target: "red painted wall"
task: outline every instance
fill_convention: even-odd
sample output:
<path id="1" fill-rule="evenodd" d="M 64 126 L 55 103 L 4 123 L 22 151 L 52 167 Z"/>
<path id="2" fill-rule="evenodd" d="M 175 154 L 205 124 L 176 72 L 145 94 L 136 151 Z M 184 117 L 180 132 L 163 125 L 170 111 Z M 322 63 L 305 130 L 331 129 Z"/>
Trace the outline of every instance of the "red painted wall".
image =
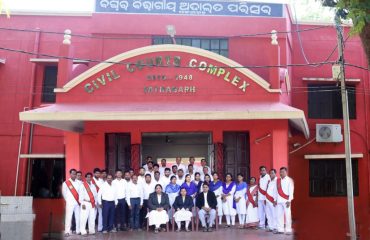
<path id="1" fill-rule="evenodd" d="M 71 29 L 73 33 L 96 36 L 123 37 L 134 36 L 138 39 L 108 40 L 72 37 L 75 58 L 104 60 L 126 51 L 151 44 L 151 36 L 166 35 L 165 26 L 169 24 L 175 25 L 179 36 L 229 37 L 229 57 L 243 65 L 268 65 L 270 55 L 266 48 L 271 40 L 268 36 L 234 37 L 243 34 L 269 32 L 274 29 L 280 31 L 289 31 L 295 28 L 288 15 L 284 18 L 272 18 L 206 17 L 103 14 L 95 14 L 91 16 L 29 16 L 13 15 L 10 20 L 0 15 L 0 27 L 27 29 L 39 28 L 44 31 L 62 32 L 66 29 Z M 189 121 L 155 122 L 125 122 L 125 125 L 115 122 L 87 122 L 85 134 L 77 135 L 43 127 L 35 126 L 32 153 L 60 153 L 65 152 L 79 158 L 67 163 L 67 169 L 76 163 L 85 173 L 96 166 L 100 167 L 104 166 L 104 132 L 128 132 L 135 128 L 134 143 L 139 143 L 140 132 L 163 131 L 178 131 L 181 125 L 181 131 L 215 131 L 214 140 L 223 140 L 220 129 L 229 130 L 250 131 L 251 147 L 251 174 L 256 176 L 258 172 L 257 168 L 260 164 L 277 167 L 285 163 L 285 159 L 272 159 L 273 155 L 293 150 L 292 145 L 297 142 L 304 144 L 307 140 L 296 134 L 289 138 L 285 133 L 288 128 L 287 121 L 220 121 L 216 122 Z M 35 78 L 32 77 L 32 63 L 28 62 L 31 56 L 7 51 L 0 51 L 1 57 L 6 59 L 6 64 L 0 67 L 0 144 L 0 189 L 3 195 L 13 195 L 15 175 L 21 125 L 17 114 L 26 107 L 36 108 L 41 105 L 41 97 L 43 68 L 42 64 L 37 64 Z M 296 192 L 293 207 L 293 216 L 299 239 L 343 239 L 347 229 L 346 198 L 309 198 L 308 193 L 308 161 L 303 159 L 305 154 L 331 153 L 342 153 L 344 149 L 343 144 L 312 144 L 289 156 L 290 175 L 294 178 Z M 365 158 L 359 160 L 360 195 L 356 199 L 356 213 L 361 239 L 369 239 L 369 148 L 370 134 L 368 126 L 370 109 L 370 94 L 362 94 L 369 91 L 369 72 L 348 66 L 346 73 L 348 78 L 360 78 L 361 82 L 357 84 L 357 119 L 351 121 L 353 152 L 362 152 Z M 270 100 L 287 102 L 307 113 L 307 94 L 304 90 L 307 83 L 302 81 L 302 77 L 331 77 L 331 65 L 327 65 L 320 67 L 287 67 L 292 84 L 292 92 L 289 96 L 284 94 Z M 310 62 L 324 61 L 336 44 L 335 28 L 329 27 L 313 31 L 301 32 L 303 48 Z M 292 63 L 305 63 L 296 33 L 278 35 L 280 48 L 281 64 Z M 0 47 L 34 51 L 35 33 L 0 30 Z M 50 212 L 42 209 L 52 209 L 61 220 L 63 204 L 47 200 L 35 200 L 34 209 L 37 214 L 35 228 L 37 234 L 47 231 L 46 214 Z M 346 42 L 345 54 L 347 62 L 366 67 L 366 62 L 359 39 L 350 37 Z M 40 33 L 39 52 L 54 55 L 58 54 L 63 35 Z M 311 137 L 315 136 L 315 123 L 342 123 L 338 120 L 326 120 L 308 119 Z M 265 68 L 250 68 L 269 82 L 269 70 Z M 272 136 L 257 144 L 253 140 L 272 132 Z M 82 149 L 69 151 L 71 145 L 67 143 L 79 144 Z M 263 98 L 245 97 L 245 101 L 261 100 Z M 35 80 L 35 90 L 30 92 L 31 82 Z M 23 142 L 22 153 L 26 153 L 25 143 L 26 133 Z M 314 27 L 311 25 L 300 25 L 300 29 Z M 34 98 L 34 106 L 29 106 L 30 97 Z M 336 51 L 329 60 L 337 60 Z M 274 145 L 276 139 L 283 139 L 279 145 Z M 25 179 L 25 173 L 21 171 L 21 178 Z M 111 88 L 102 91 L 110 92 L 115 90 Z M 92 67 L 96 63 L 90 63 L 87 67 Z M 161 103 L 167 98 L 159 98 Z M 75 100 L 83 99 L 76 95 Z M 201 100 L 208 99 L 204 95 Z M 237 96 L 228 98 L 235 100 Z M 89 101 L 94 99 L 85 98 Z"/>

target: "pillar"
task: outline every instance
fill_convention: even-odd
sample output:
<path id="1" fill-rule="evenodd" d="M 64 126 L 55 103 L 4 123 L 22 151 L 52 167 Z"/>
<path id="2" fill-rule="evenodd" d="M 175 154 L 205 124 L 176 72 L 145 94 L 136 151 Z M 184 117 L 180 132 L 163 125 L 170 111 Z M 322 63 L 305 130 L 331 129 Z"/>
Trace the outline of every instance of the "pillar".
<path id="1" fill-rule="evenodd" d="M 59 51 L 59 55 L 67 58 L 60 58 L 58 64 L 57 86 L 59 88 L 63 87 L 70 79 L 72 73 L 73 61 L 73 46 L 71 46 L 71 31 L 69 30 L 65 30 L 65 33 L 63 42 L 60 46 Z"/>
<path id="2" fill-rule="evenodd" d="M 82 137 L 80 133 L 69 132 L 65 132 L 64 137 L 65 135 L 65 151 L 66 157 L 65 155 L 66 161 L 65 159 L 66 167 L 66 179 L 70 178 L 69 177 L 69 170 L 73 168 L 77 170 L 81 169 L 82 151 L 81 149 Z"/>
<path id="3" fill-rule="evenodd" d="M 140 160 L 141 154 L 141 142 L 142 140 L 140 131 L 133 131 L 135 132 L 131 132 L 131 168 L 137 173 L 140 167 L 140 166 L 141 158 Z"/>
<path id="4" fill-rule="evenodd" d="M 218 172 L 220 178 L 223 179 L 224 171 L 224 152 L 223 135 L 223 131 L 221 130 L 214 130 L 213 133 L 214 153 L 214 158 L 215 162 L 214 166 L 214 170 Z"/>
<path id="5" fill-rule="evenodd" d="M 276 32 L 274 29 L 271 36 L 272 40 L 270 45 L 266 47 L 266 50 L 269 51 L 269 65 L 273 66 L 280 65 L 280 48 L 278 44 Z M 269 81 L 272 89 L 280 89 L 280 69 L 277 67 L 270 67 L 269 70 Z"/>
<path id="6" fill-rule="evenodd" d="M 286 120 L 286 127 L 284 128 L 276 128 L 272 130 L 272 162 L 271 166 L 278 171 L 280 167 L 284 167 L 282 166 L 288 167 L 288 158 L 289 160 L 288 151 L 288 124 Z"/>

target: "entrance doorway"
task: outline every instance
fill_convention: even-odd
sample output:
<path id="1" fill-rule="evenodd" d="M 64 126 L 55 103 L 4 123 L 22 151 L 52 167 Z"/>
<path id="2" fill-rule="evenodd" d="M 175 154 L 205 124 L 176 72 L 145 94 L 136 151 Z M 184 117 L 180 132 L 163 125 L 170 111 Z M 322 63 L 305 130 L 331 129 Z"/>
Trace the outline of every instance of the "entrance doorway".
<path id="1" fill-rule="evenodd" d="M 183 164 L 187 165 L 189 157 L 194 156 L 196 160 L 196 164 L 200 166 L 200 160 L 204 158 L 207 160 L 209 166 L 213 169 L 213 155 L 212 157 L 213 148 L 211 134 L 202 132 L 190 133 L 175 133 L 143 133 L 142 138 L 142 158 L 143 164 L 147 156 L 151 156 L 154 161 L 160 163 L 161 158 L 165 158 L 167 161 L 167 166 L 171 167 L 175 162 L 176 157 L 181 157 Z"/>
<path id="2" fill-rule="evenodd" d="M 131 164 L 131 137 L 129 133 L 108 133 L 105 135 L 106 147 L 106 166 L 109 173 L 115 173 L 116 169 L 120 169 L 124 171 L 129 169 Z"/>

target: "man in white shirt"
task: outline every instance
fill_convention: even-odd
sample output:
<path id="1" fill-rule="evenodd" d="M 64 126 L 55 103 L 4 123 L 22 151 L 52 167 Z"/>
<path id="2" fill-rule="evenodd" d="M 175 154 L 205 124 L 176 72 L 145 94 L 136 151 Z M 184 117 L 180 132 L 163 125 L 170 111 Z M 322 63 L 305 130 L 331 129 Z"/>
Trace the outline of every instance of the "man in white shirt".
<path id="1" fill-rule="evenodd" d="M 143 189 L 143 185 L 139 184 L 138 185 L 138 180 L 136 175 L 135 174 L 132 178 L 132 182 L 128 185 L 127 194 L 127 203 L 131 211 L 130 223 L 131 227 L 130 231 L 135 230 L 141 231 L 140 224 L 140 209 L 142 208 L 143 204 L 144 193 Z"/>
<path id="2" fill-rule="evenodd" d="M 92 182 L 92 173 L 86 173 L 85 176 L 86 181 L 82 183 L 82 184 L 79 190 L 79 200 L 81 204 L 80 217 L 80 223 L 81 235 L 85 236 L 87 233 L 85 227 L 86 229 L 86 224 L 88 221 L 88 226 L 89 234 L 95 234 L 95 223 L 96 213 L 97 195 L 97 191 L 95 186 Z"/>
<path id="3" fill-rule="evenodd" d="M 184 171 L 181 169 L 178 170 L 177 180 L 177 184 L 181 186 L 185 181 Z"/>
<path id="4" fill-rule="evenodd" d="M 140 184 L 144 184 L 145 182 L 145 170 L 142 166 L 141 168 L 139 168 L 138 183 Z"/>
<path id="5" fill-rule="evenodd" d="M 187 171 L 187 167 L 183 164 L 182 163 L 182 158 L 180 157 L 176 157 L 176 164 L 173 164 L 177 166 L 177 170 L 178 170 L 182 169 L 184 173 Z"/>
<path id="6" fill-rule="evenodd" d="M 82 176 L 82 171 L 77 171 L 76 174 L 76 179 L 81 185 L 83 183 Z"/>
<path id="7" fill-rule="evenodd" d="M 280 177 L 276 183 L 277 199 L 276 204 L 277 218 L 277 231 L 274 233 L 284 233 L 284 215 L 285 217 L 285 234 L 292 234 L 291 221 L 291 203 L 293 199 L 294 191 L 294 184 L 291 178 L 287 176 L 287 167 L 280 167 Z"/>
<path id="8" fill-rule="evenodd" d="M 208 166 L 204 166 L 202 171 L 203 173 L 201 176 L 201 180 L 204 181 L 205 177 L 205 175 L 209 174 L 208 175 L 210 176 L 210 180 L 213 181 L 213 177 L 211 173 L 209 171 L 210 168 Z"/>
<path id="9" fill-rule="evenodd" d="M 166 159 L 162 158 L 164 159 L 161 159 L 161 166 L 159 167 L 159 171 L 162 177 L 164 175 L 165 171 L 166 167 L 167 169 L 166 163 Z"/>
<path id="10" fill-rule="evenodd" d="M 72 169 L 68 172 L 70 173 L 70 178 L 63 183 L 62 188 L 62 194 L 64 198 L 66 203 L 65 226 L 65 236 L 68 237 L 71 233 L 71 229 L 72 215 L 74 214 L 75 218 L 76 228 L 76 233 L 80 235 L 80 225 L 78 224 L 80 221 L 80 207 L 79 196 L 78 192 L 80 188 L 80 184 L 76 178 L 76 169 Z"/>
<path id="11" fill-rule="evenodd" d="M 164 174 L 165 175 L 161 175 L 160 180 L 162 186 L 164 190 L 165 190 L 167 186 L 170 182 L 170 176 L 171 172 L 170 168 L 166 168 Z"/>
<path id="12" fill-rule="evenodd" d="M 208 183 L 204 183 L 203 186 L 203 192 L 199 193 L 196 198 L 196 207 L 200 209 L 198 213 L 203 229 L 203 232 L 211 232 L 212 230 L 212 226 L 215 220 L 216 216 L 217 199 L 215 195 L 212 191 L 209 191 L 209 187 Z M 207 227 L 206 216 L 207 214 L 209 217 L 208 221 L 208 225 Z"/>
<path id="13" fill-rule="evenodd" d="M 127 183 L 122 177 L 122 172 L 119 168 L 116 171 L 116 178 L 112 182 L 118 203 L 115 210 L 116 215 L 115 219 L 116 221 L 115 225 L 117 230 L 119 229 L 123 231 L 125 230 L 126 218 L 126 211 L 125 213 L 126 207 L 126 197 Z"/>
<path id="14" fill-rule="evenodd" d="M 169 176 L 173 177 L 171 176 L 176 176 L 177 178 L 177 171 L 178 173 L 177 165 L 172 165 L 171 169 L 172 169 L 171 175 Z"/>
<path id="15" fill-rule="evenodd" d="M 266 215 L 266 207 L 265 203 L 266 199 L 266 193 L 267 185 L 270 180 L 270 176 L 267 173 L 266 167 L 264 166 L 260 166 L 259 171 L 260 169 L 260 175 L 258 187 L 258 210 L 259 224 L 259 228 L 261 229 L 265 229 Z"/>
<path id="16" fill-rule="evenodd" d="M 152 178 L 154 178 L 154 173 L 153 162 L 149 161 L 147 164 L 148 168 L 148 170 L 146 170 L 145 174 L 151 174 Z"/>
<path id="17" fill-rule="evenodd" d="M 146 219 L 148 204 L 149 195 L 154 192 L 155 185 L 152 180 L 150 174 L 146 174 L 145 177 L 145 182 L 143 185 L 144 196 L 143 197 L 143 206 L 140 213 L 140 222 L 142 227 L 144 228 L 146 225 Z"/>
<path id="18" fill-rule="evenodd" d="M 195 177 L 195 173 L 193 169 L 194 166 L 191 164 L 188 165 L 187 174 L 191 175 L 190 176 L 192 181 L 193 181 Z"/>
<path id="19" fill-rule="evenodd" d="M 266 206 L 266 215 L 268 223 L 268 231 L 277 231 L 276 218 L 276 203 L 275 205 L 276 197 L 276 170 L 272 168 L 269 172 L 270 178 L 270 183 L 269 181 L 267 185 L 266 196 L 266 202 L 265 200 Z"/>
<path id="20" fill-rule="evenodd" d="M 143 166 L 146 172 L 147 170 L 148 172 L 148 162 L 152 162 L 152 157 L 151 156 L 147 156 L 146 159 L 146 164 L 143 165 Z"/>
<path id="21" fill-rule="evenodd" d="M 107 178 L 106 182 L 101 186 L 103 187 L 99 190 L 98 197 L 98 204 L 102 206 L 103 218 L 103 233 L 113 232 L 117 232 L 116 231 L 113 227 L 115 214 L 115 207 L 118 203 L 115 192 L 115 189 L 112 183 L 113 179 L 113 177 L 111 174 L 107 174 Z"/>
<path id="22" fill-rule="evenodd" d="M 163 189 L 162 182 L 160 180 L 160 175 L 159 171 L 155 171 L 157 172 L 154 172 L 154 179 L 152 179 L 153 183 L 153 184 L 158 185 L 156 184 L 161 184 L 161 185 Z"/>
<path id="23" fill-rule="evenodd" d="M 195 157 L 192 156 L 190 157 L 189 158 L 188 170 L 189 170 L 189 165 L 192 165 L 193 167 L 193 173 L 195 174 L 197 172 L 201 173 L 201 171 L 202 171 L 200 167 L 195 164 Z M 190 172 L 186 172 L 188 173 Z"/>
<path id="24" fill-rule="evenodd" d="M 94 171 L 94 177 L 92 178 L 92 182 L 95 186 L 97 190 L 98 193 L 100 189 L 104 183 L 103 179 L 99 177 L 101 177 L 101 172 L 99 168 L 95 168 Z M 98 232 L 101 232 L 103 228 L 102 213 L 102 208 L 99 206 L 97 206 L 97 210 L 98 224 L 98 229 L 97 227 Z"/>
<path id="25" fill-rule="evenodd" d="M 200 166 L 199 170 L 201 174 L 201 176 L 205 174 L 203 170 L 205 166 L 208 170 L 208 174 L 211 175 L 211 169 L 208 165 L 207 167 L 207 163 L 206 159 L 201 159 L 201 168 Z"/>

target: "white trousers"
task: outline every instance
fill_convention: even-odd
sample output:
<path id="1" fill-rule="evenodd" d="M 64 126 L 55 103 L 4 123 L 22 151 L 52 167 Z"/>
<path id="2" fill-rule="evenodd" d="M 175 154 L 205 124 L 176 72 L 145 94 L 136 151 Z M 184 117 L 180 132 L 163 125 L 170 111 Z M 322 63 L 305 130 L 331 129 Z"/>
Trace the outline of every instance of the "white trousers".
<path id="1" fill-rule="evenodd" d="M 276 207 L 274 207 L 273 203 L 272 203 L 268 200 L 266 200 L 266 215 L 268 222 L 268 228 L 271 230 L 273 230 L 277 229 L 277 220 Z"/>
<path id="2" fill-rule="evenodd" d="M 74 213 L 76 226 L 76 233 L 79 234 L 80 232 L 80 207 L 78 204 L 74 203 L 68 203 L 67 201 L 66 205 L 65 224 L 65 233 L 67 233 L 71 234 L 71 230 L 72 218 L 73 213 Z"/>
<path id="3" fill-rule="evenodd" d="M 238 214 L 239 223 L 240 225 L 244 225 L 245 223 L 246 218 L 246 214 Z"/>
<path id="4" fill-rule="evenodd" d="M 81 234 L 83 235 L 87 234 L 86 229 L 86 224 L 88 220 L 88 226 L 89 234 L 94 234 L 95 232 L 95 226 L 96 212 L 96 208 L 92 208 L 92 207 L 91 203 L 87 202 L 85 202 L 81 203 L 87 207 L 84 210 L 81 205 L 80 220 L 80 224 Z"/>
<path id="5" fill-rule="evenodd" d="M 278 203 L 276 207 L 277 221 L 277 230 L 280 232 L 284 232 L 284 215 L 285 217 L 285 232 L 292 232 L 291 223 L 291 206 L 288 208 L 286 207 L 286 203 Z"/>
<path id="6" fill-rule="evenodd" d="M 176 221 L 176 223 L 178 227 L 178 229 L 181 229 L 181 221 Z M 188 229 L 190 221 L 185 221 L 185 229 Z"/>
<path id="7" fill-rule="evenodd" d="M 265 200 L 259 200 L 258 203 L 258 216 L 260 221 L 259 223 L 259 227 L 263 227 L 263 228 L 265 227 L 266 217 L 266 209 Z"/>
<path id="8" fill-rule="evenodd" d="M 213 227 L 212 226 L 215 220 L 216 216 L 216 211 L 215 209 L 211 209 L 208 213 L 204 210 L 202 209 L 198 211 L 199 219 L 200 220 L 203 227 L 206 227 L 206 218 L 207 214 L 209 216 L 208 221 L 209 227 Z"/>
<path id="9" fill-rule="evenodd" d="M 102 213 L 102 209 L 101 207 L 97 207 L 97 211 L 96 212 L 98 215 L 98 227 L 97 229 L 99 232 L 102 231 L 103 227 L 103 220 Z"/>

